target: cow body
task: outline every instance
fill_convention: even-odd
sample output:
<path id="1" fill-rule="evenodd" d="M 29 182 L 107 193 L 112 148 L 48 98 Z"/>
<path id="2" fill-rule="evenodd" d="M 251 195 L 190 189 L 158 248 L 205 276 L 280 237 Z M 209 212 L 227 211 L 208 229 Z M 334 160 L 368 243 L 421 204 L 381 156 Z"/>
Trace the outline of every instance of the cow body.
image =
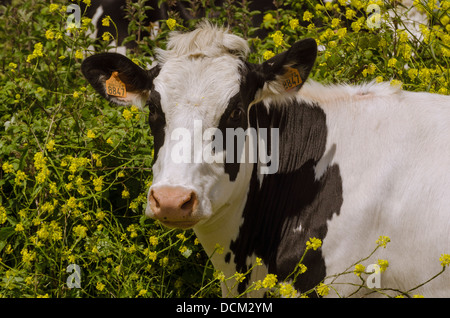
<path id="1" fill-rule="evenodd" d="M 312 251 L 304 261 L 309 271 L 295 286 L 304 292 L 315 286 L 326 276 L 344 272 L 351 264 L 370 254 L 379 236 L 386 235 L 392 239 L 388 247 L 377 252 L 364 264 L 376 264 L 378 259 L 389 260 L 389 269 L 381 275 L 382 286 L 406 291 L 429 279 L 440 270 L 439 256 L 450 249 L 450 198 L 449 183 L 450 151 L 448 147 L 450 132 L 450 100 L 446 96 L 407 92 L 390 87 L 388 83 L 357 86 L 326 86 L 312 82 L 305 84 L 294 101 L 288 100 L 281 110 L 285 117 L 293 118 L 291 127 L 284 126 L 287 135 L 280 137 L 281 153 L 286 153 L 279 165 L 291 164 L 292 157 L 310 152 L 309 146 L 314 148 L 296 168 L 288 174 L 266 175 L 261 186 L 254 173 L 243 207 L 231 207 L 225 218 L 216 220 L 213 226 L 194 228 L 197 235 L 211 253 L 219 238 L 220 245 L 226 247 L 224 255 L 216 255 L 215 266 L 230 276 L 237 272 L 244 272 L 254 264 L 256 257 L 261 257 L 268 266 L 262 268 L 256 267 L 250 281 L 262 280 L 267 273 L 276 273 L 280 280 L 290 274 L 303 253 L 309 238 L 314 236 L 323 240 L 322 252 Z M 432 282 L 416 292 L 434 296 L 449 296 L 449 275 L 440 281 Z M 347 275 L 335 281 L 348 284 L 338 287 L 340 297 L 347 295 L 358 289 L 349 283 L 360 284 L 358 277 Z M 224 293 L 230 295 L 230 287 L 223 287 Z M 305 125 L 304 117 L 313 121 Z M 363 289 L 358 295 L 365 295 L 368 291 Z M 242 287 L 237 294 L 245 290 L 246 284 Z"/>
<path id="2" fill-rule="evenodd" d="M 149 105 L 149 117 L 155 148 L 154 179 L 148 195 L 147 215 L 170 227 L 193 228 L 214 266 L 228 277 L 238 272 L 244 273 L 256 264 L 256 258 L 261 258 L 263 265 L 255 267 L 245 280 L 236 285 L 234 281 L 223 282 L 223 296 L 240 295 L 253 282 L 264 278 L 268 273 L 276 274 L 279 281 L 288 278 L 303 255 L 308 240 L 313 237 L 323 240 L 321 249 L 308 251 L 302 263 L 309 269 L 295 281 L 294 287 L 301 292 L 306 292 L 331 275 L 340 273 L 372 251 L 379 236 L 387 235 L 392 239 L 386 249 L 380 249 L 367 262 L 376 264 L 378 259 L 387 259 L 390 265 L 382 275 L 382 287 L 408 290 L 427 280 L 440 270 L 439 256 L 450 250 L 450 176 L 448 172 L 450 165 L 450 97 L 432 94 L 404 92 L 385 83 L 356 86 L 324 85 L 311 81 L 305 82 L 316 58 L 317 47 L 314 40 L 308 39 L 297 42 L 291 48 L 260 65 L 248 64 L 245 59 L 249 51 L 246 41 L 214 26 L 205 23 L 191 33 L 172 33 L 165 51 L 157 51 L 159 65 L 148 71 L 143 70 L 119 54 L 99 54 L 83 61 L 83 73 L 98 92 L 112 102 L 119 104 Z M 449 296 L 450 277 L 447 273 L 416 291 L 432 296 Z M 114 72 L 125 83 L 128 95 L 119 97 L 106 94 L 105 82 Z M 244 143 L 231 143 L 237 138 L 228 133 L 240 131 L 271 132 L 261 145 L 246 137 Z M 271 162 L 243 160 L 256 149 L 268 149 Z M 351 294 L 357 288 L 349 284 L 333 285 L 340 297 Z M 333 283 L 360 283 L 356 275 L 345 275 Z M 264 165 L 274 164 L 274 151 L 279 155 L 275 173 L 263 169 Z M 263 288 L 249 296 L 264 296 Z M 200 135 L 200 146 L 194 139 Z M 235 160 L 227 160 L 231 152 Z M 368 292 L 363 288 L 358 296 Z M 216 252 L 219 245 L 224 253 Z"/>

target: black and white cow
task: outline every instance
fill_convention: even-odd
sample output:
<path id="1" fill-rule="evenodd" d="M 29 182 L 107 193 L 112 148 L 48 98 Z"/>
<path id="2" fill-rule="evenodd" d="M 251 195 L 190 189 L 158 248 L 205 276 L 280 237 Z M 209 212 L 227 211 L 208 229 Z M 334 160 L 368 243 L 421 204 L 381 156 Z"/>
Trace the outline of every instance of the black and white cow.
<path id="1" fill-rule="evenodd" d="M 228 277 L 238 272 L 245 272 L 259 257 L 264 265 L 255 267 L 249 278 L 231 290 L 223 283 L 223 296 L 239 294 L 251 283 L 273 272 L 281 281 L 291 273 L 305 250 L 305 243 L 313 237 L 323 240 L 322 248 L 308 252 L 303 262 L 309 269 L 296 280 L 295 287 L 300 291 L 306 291 L 322 281 L 326 276 L 342 272 L 350 265 L 371 252 L 380 234 L 392 238 L 387 248 L 379 250 L 367 262 L 377 263 L 377 259 L 387 259 L 390 265 L 382 275 L 382 286 L 407 290 L 425 281 L 440 270 L 439 256 L 450 251 L 450 97 L 433 94 L 408 92 L 392 87 L 388 83 L 353 86 L 341 85 L 325 86 L 310 80 L 305 83 L 315 61 L 317 49 L 314 39 L 302 39 L 286 51 L 259 65 L 246 62 L 249 49 L 247 42 L 223 29 L 204 23 L 190 33 L 171 33 L 166 50 L 157 51 L 159 65 L 149 70 L 142 69 L 121 54 L 107 53 L 90 56 L 82 63 L 82 72 L 99 94 L 113 103 L 121 105 L 137 105 L 149 107 L 149 122 L 155 145 L 154 178 L 148 193 L 147 216 L 157 219 L 166 226 L 184 229 L 193 228 L 205 250 L 212 258 L 213 265 Z M 450 274 L 446 274 L 415 291 L 430 296 L 450 296 Z M 109 95 L 105 82 L 112 77 L 126 86 L 126 95 L 118 96 Z M 334 286 L 341 296 L 351 293 L 356 287 L 344 284 Z M 250 160 L 256 146 L 269 160 Z M 254 143 L 255 134 L 248 133 L 245 142 L 239 141 L 241 131 L 256 132 L 258 142 Z M 359 283 L 357 275 L 345 276 L 346 282 Z M 217 243 L 225 249 L 223 254 L 213 253 Z M 260 290 L 251 296 L 262 296 Z"/>

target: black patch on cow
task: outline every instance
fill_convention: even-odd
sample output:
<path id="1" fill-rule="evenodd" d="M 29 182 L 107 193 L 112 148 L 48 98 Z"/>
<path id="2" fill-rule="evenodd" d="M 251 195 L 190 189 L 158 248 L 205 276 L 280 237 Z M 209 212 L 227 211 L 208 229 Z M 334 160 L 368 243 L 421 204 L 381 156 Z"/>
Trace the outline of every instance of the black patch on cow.
<path id="1" fill-rule="evenodd" d="M 232 136 L 231 134 L 227 133 L 227 129 L 235 131 L 238 129 L 246 130 L 248 125 L 247 122 L 247 112 L 243 105 L 244 105 L 240 92 L 230 99 L 228 105 L 219 121 L 218 128 L 221 132 L 223 137 L 222 145 L 218 145 L 226 148 L 227 142 L 227 135 Z M 224 168 L 229 177 L 230 181 L 235 181 L 240 167 L 240 155 L 243 150 L 243 146 L 239 144 L 237 135 L 233 135 L 234 141 L 233 143 L 234 149 L 228 149 L 228 151 L 233 150 L 234 155 L 232 160 L 225 160 Z"/>
<path id="2" fill-rule="evenodd" d="M 229 251 L 225 256 L 224 260 L 225 260 L 226 263 L 229 263 L 231 258 L 231 254 Z"/>
<path id="3" fill-rule="evenodd" d="M 319 180 L 315 180 L 315 167 L 324 154 L 327 137 L 327 131 L 325 114 L 321 108 L 304 102 L 290 101 L 283 105 L 271 105 L 270 111 L 261 103 L 254 105 L 250 111 L 250 125 L 255 128 L 257 119 L 259 127 L 279 128 L 279 169 L 276 174 L 264 175 L 262 185 L 258 179 L 256 165 L 253 170 L 247 201 L 243 213 L 244 222 L 240 227 L 238 236 L 230 245 L 237 271 L 243 272 L 247 271 L 246 259 L 253 254 L 261 258 L 268 267 L 269 272 L 277 275 L 279 281 L 284 280 L 294 269 L 304 252 L 308 240 L 313 237 L 324 239 L 327 232 L 327 221 L 335 214 L 339 214 L 342 203 L 342 181 L 338 165 L 331 165 Z M 308 251 L 303 261 L 308 270 L 298 277 L 294 285 L 297 290 L 305 292 L 321 282 L 325 276 L 325 263 L 320 249 Z M 240 293 L 245 292 L 247 280 L 237 286 Z"/>
<path id="4" fill-rule="evenodd" d="M 165 115 L 161 107 L 161 98 L 160 93 L 153 89 L 150 94 L 149 100 L 147 101 L 147 105 L 149 108 L 149 119 L 148 119 L 154 143 L 154 152 L 153 163 L 156 162 L 159 151 L 159 149 L 163 146 L 165 138 L 165 133 L 164 128 L 166 124 Z"/>

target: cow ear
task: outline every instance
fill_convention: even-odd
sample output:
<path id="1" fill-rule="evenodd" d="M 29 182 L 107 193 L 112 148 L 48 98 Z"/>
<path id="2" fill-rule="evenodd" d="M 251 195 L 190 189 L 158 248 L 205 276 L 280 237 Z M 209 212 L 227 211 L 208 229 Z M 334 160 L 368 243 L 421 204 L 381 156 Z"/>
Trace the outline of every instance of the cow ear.
<path id="1" fill-rule="evenodd" d="M 260 65 L 259 82 L 262 86 L 257 94 L 256 99 L 262 99 L 266 97 L 283 94 L 286 92 L 295 92 L 299 90 L 306 80 L 314 64 L 317 54 L 317 45 L 315 39 L 307 38 L 294 43 L 288 50 L 273 57 Z"/>
<path id="2" fill-rule="evenodd" d="M 157 66 L 148 71 L 141 68 L 129 59 L 123 55 L 115 53 L 101 53 L 89 57 L 84 60 L 81 66 L 82 73 L 98 93 L 109 101 L 119 105 L 135 105 L 141 107 L 144 105 L 149 96 L 153 80 L 159 74 L 159 67 Z"/>

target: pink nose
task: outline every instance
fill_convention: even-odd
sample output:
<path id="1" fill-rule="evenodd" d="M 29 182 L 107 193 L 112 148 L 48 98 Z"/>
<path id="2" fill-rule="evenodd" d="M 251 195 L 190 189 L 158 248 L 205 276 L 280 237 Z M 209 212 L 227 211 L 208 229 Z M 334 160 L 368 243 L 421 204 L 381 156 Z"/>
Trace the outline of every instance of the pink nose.
<path id="1" fill-rule="evenodd" d="M 165 186 L 154 189 L 151 190 L 149 194 L 149 201 L 151 209 L 153 212 L 154 218 L 160 220 L 165 225 L 170 227 L 187 228 L 191 227 L 198 222 L 193 215 L 198 205 L 198 201 L 196 193 L 193 190 L 178 186 L 174 187 Z"/>

